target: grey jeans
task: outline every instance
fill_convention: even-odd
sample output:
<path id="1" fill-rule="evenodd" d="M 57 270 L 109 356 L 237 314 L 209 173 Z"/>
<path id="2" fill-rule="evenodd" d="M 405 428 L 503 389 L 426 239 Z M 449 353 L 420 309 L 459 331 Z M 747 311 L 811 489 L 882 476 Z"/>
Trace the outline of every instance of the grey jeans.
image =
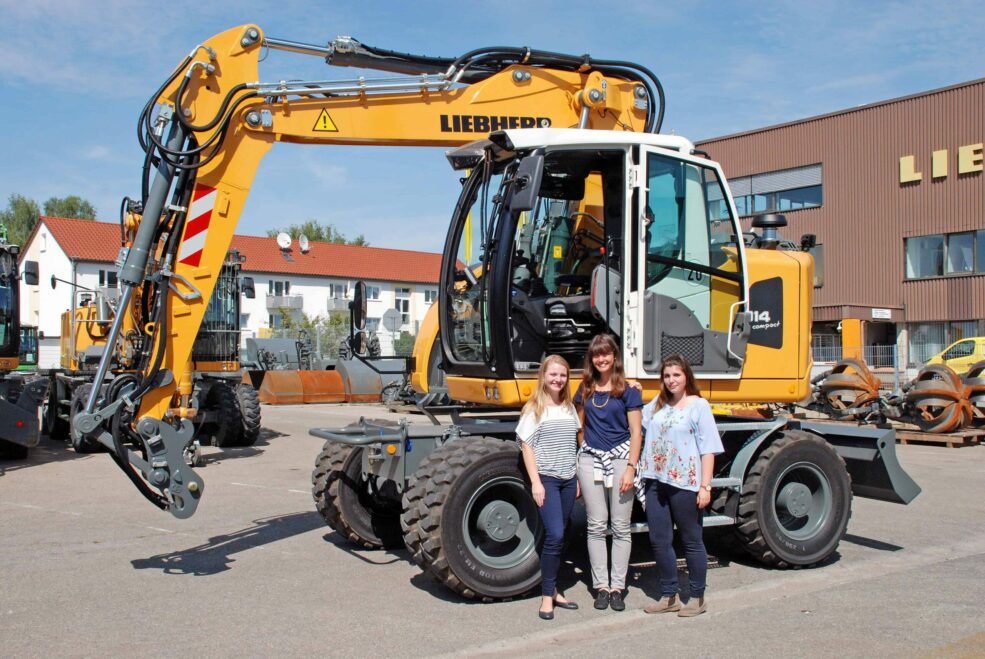
<path id="1" fill-rule="evenodd" d="M 630 525 L 634 494 L 633 488 L 624 493 L 619 493 L 619 483 L 627 465 L 627 460 L 613 460 L 613 488 L 605 488 L 603 483 L 594 481 L 594 460 L 589 454 L 579 455 L 577 474 L 587 513 L 587 543 L 592 572 L 593 589 L 625 590 L 628 566 L 632 544 Z M 610 573 L 606 537 L 607 527 L 611 527 L 612 539 L 611 571 Z"/>

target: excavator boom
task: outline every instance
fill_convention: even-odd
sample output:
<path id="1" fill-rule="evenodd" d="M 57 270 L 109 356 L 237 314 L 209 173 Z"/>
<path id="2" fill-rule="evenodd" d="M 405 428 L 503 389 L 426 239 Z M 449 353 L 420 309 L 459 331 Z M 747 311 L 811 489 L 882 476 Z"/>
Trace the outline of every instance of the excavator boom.
<path id="1" fill-rule="evenodd" d="M 195 47 L 148 101 L 139 119 L 138 136 L 146 154 L 140 200 L 128 202 L 124 225 L 127 240 L 120 256 L 120 305 L 84 411 L 75 419 L 78 430 L 110 448 L 115 459 L 146 497 L 180 517 L 192 515 L 205 485 L 181 460 L 196 409 L 190 403 L 191 349 L 262 157 L 277 142 L 319 145 L 459 146 L 492 131 L 519 128 L 575 127 L 642 132 L 658 130 L 663 114 L 663 93 L 658 79 L 644 67 L 627 62 L 602 60 L 522 48 L 482 48 L 453 59 L 422 57 L 368 47 L 346 36 L 324 47 L 268 38 L 253 24 L 228 30 Z M 259 63 L 270 49 L 325 58 L 326 64 L 392 72 L 397 75 L 371 79 L 260 82 Z M 144 335 L 136 379 L 103 388 L 124 317 L 135 317 Z"/>

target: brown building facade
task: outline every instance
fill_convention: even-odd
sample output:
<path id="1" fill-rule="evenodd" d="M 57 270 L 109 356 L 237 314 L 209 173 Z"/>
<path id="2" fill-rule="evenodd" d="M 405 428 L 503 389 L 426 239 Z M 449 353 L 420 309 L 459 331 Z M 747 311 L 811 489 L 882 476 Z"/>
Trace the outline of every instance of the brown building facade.
<path id="1" fill-rule="evenodd" d="M 782 235 L 797 241 L 802 234 L 817 235 L 819 265 L 823 271 L 823 286 L 815 289 L 813 314 L 815 359 L 838 358 L 841 346 L 839 322 L 851 318 L 863 320 L 863 345 L 875 351 L 885 348 L 910 365 L 918 365 L 956 339 L 985 335 L 985 175 L 983 171 L 983 143 L 985 139 L 985 78 L 975 81 L 794 122 L 698 142 L 698 146 L 723 165 L 740 214 L 747 221 L 760 212 L 783 212 L 789 223 Z"/>

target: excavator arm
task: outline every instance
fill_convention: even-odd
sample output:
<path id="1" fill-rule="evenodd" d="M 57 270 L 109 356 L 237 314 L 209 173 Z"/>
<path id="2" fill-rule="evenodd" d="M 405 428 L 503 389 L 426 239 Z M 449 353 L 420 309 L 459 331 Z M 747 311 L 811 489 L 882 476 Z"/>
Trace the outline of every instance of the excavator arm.
<path id="1" fill-rule="evenodd" d="M 345 36 L 324 47 L 268 38 L 258 26 L 248 25 L 228 30 L 195 47 L 144 106 L 137 133 L 145 153 L 141 200 L 128 200 L 122 223 L 125 239 L 119 258 L 121 295 L 118 309 L 86 408 L 75 418 L 75 428 L 109 448 L 114 459 L 149 500 L 180 518 L 194 514 L 205 484 L 184 461 L 181 453 L 192 437 L 190 352 L 262 157 L 277 142 L 322 145 L 459 146 L 496 130 L 547 126 L 658 132 L 663 114 L 663 92 L 656 75 L 636 64 L 518 48 L 482 48 L 453 59 L 416 56 L 369 47 Z M 329 65 L 393 72 L 391 77 L 368 79 L 259 82 L 259 63 L 271 49 L 324 58 Z M 143 338 L 137 373 L 105 383 L 124 318 L 134 318 Z"/>

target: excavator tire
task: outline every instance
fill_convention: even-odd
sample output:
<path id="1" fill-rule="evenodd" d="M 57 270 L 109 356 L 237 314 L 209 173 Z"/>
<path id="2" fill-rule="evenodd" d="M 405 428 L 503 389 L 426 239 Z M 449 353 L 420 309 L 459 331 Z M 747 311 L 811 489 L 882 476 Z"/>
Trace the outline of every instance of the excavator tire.
<path id="1" fill-rule="evenodd" d="M 69 436 L 69 422 L 59 416 L 59 405 L 57 399 L 57 395 L 49 392 L 47 400 L 42 406 L 42 416 L 44 432 L 51 440 L 66 440 Z"/>
<path id="2" fill-rule="evenodd" d="M 400 548 L 403 544 L 399 520 L 399 503 L 374 496 L 369 492 L 368 484 L 361 479 L 362 449 L 333 442 L 326 442 L 316 461 L 315 468 L 312 474 L 312 493 L 317 509 L 329 527 L 357 545 L 367 549 Z"/>
<path id="3" fill-rule="evenodd" d="M 70 403 L 70 420 L 69 430 L 70 440 L 73 448 L 76 453 L 85 454 L 98 452 L 103 449 L 102 445 L 97 441 L 91 438 L 81 436 L 74 428 L 74 419 L 76 415 L 84 410 L 89 396 L 92 389 L 92 384 L 87 383 L 80 385 L 74 389 Z"/>
<path id="4" fill-rule="evenodd" d="M 411 561 L 421 569 L 426 569 L 426 561 L 423 549 L 423 544 L 434 530 L 428 518 L 429 509 L 425 501 L 428 486 L 437 476 L 443 455 L 440 451 L 433 451 L 424 460 L 416 472 L 410 476 L 403 497 L 403 512 L 401 516 L 404 543 L 410 554 Z"/>
<path id="5" fill-rule="evenodd" d="M 259 437 L 261 428 L 261 416 L 260 403 L 257 391 L 249 384 L 238 384 L 235 391 L 242 420 L 243 431 L 237 446 L 253 446 Z"/>
<path id="6" fill-rule="evenodd" d="M 479 437 L 450 442 L 435 450 L 419 472 L 418 480 L 406 497 L 416 501 L 416 513 L 406 512 L 404 518 L 405 538 L 414 533 L 412 553 L 420 547 L 420 560 L 425 570 L 447 587 L 464 597 L 488 600 L 515 597 L 528 591 L 540 582 L 540 567 L 537 548 L 543 534 L 539 512 L 531 496 L 521 463 L 520 452 L 514 443 L 490 437 Z"/>
<path id="7" fill-rule="evenodd" d="M 215 446 L 224 448 L 242 446 L 244 421 L 237 392 L 232 386 L 224 382 L 216 382 L 209 390 L 206 400 L 206 404 L 209 409 L 217 411 L 224 422 L 216 425 L 213 429 L 212 441 Z"/>
<path id="8" fill-rule="evenodd" d="M 850 516 L 852 499 L 850 478 L 843 460 L 831 446 L 818 436 L 800 430 L 785 430 L 763 451 L 747 473 L 742 488 L 736 532 L 739 541 L 750 555 L 763 564 L 782 568 L 810 566 L 824 561 L 833 554 L 845 533 Z"/>

